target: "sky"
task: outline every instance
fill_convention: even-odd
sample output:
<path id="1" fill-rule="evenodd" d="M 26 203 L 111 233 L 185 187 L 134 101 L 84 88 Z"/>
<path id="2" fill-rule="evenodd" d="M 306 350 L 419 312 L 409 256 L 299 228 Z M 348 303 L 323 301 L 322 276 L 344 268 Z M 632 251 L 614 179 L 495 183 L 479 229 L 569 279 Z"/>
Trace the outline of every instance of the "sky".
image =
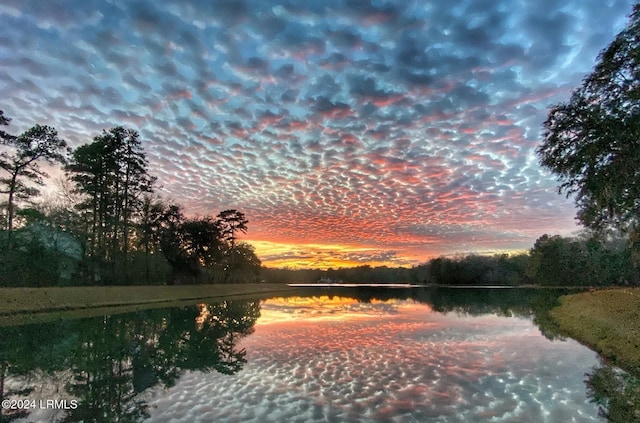
<path id="1" fill-rule="evenodd" d="M 264 265 L 272 267 L 321 268 L 364 265 L 413 266 L 439 255 L 510 252 L 529 249 L 542 233 L 569 235 L 577 230 L 573 201 L 557 193 L 556 177 L 540 167 L 536 155 L 549 105 L 564 101 L 592 68 L 599 53 L 626 24 L 632 0 L 450 0 L 416 1 L 354 0 L 302 1 L 238 0 L 184 1 L 3 0 L 0 6 L 0 110 L 13 119 L 6 131 L 18 133 L 38 123 L 54 126 L 73 148 L 90 141 L 103 130 L 120 125 L 138 130 L 161 196 L 179 203 L 189 215 L 215 215 L 223 209 L 238 209 L 247 216 L 249 231 L 242 238 L 253 245 Z"/>

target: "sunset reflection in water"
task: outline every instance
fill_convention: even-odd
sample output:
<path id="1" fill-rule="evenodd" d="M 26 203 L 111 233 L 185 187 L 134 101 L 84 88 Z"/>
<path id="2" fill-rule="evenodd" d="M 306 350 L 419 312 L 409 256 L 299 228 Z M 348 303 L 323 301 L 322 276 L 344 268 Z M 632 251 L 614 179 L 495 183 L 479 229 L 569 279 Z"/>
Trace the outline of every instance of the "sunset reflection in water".
<path id="1" fill-rule="evenodd" d="M 415 308 L 417 304 L 395 300 L 382 301 L 373 300 L 369 303 L 365 303 L 353 298 L 334 296 L 320 296 L 316 297 L 295 297 L 268 299 L 262 303 L 260 325 L 290 322 L 298 323 L 322 320 L 347 320 L 397 314 L 400 308 L 404 310 Z M 423 313 L 431 308 L 423 304 L 418 306 Z"/>
<path id="2" fill-rule="evenodd" d="M 157 394 L 152 401 L 152 422 L 186 418 L 184 413 L 191 413 L 195 421 L 287 421 L 310 422 L 337 421 L 406 421 L 479 422 L 488 420 L 501 422 L 522 421 L 550 422 L 565 421 L 599 421 L 596 407 L 587 401 L 583 375 L 598 363 L 595 353 L 573 341 L 553 342 L 543 337 L 536 326 L 527 318 L 507 318 L 489 314 L 478 316 L 436 313 L 428 305 L 403 300 L 360 302 L 354 299 L 337 297 L 269 299 L 262 304 L 261 317 L 255 327 L 255 333 L 242 340 L 241 348 L 246 348 L 248 362 L 241 372 L 233 376 L 191 373 L 183 377 L 174 388 Z"/>

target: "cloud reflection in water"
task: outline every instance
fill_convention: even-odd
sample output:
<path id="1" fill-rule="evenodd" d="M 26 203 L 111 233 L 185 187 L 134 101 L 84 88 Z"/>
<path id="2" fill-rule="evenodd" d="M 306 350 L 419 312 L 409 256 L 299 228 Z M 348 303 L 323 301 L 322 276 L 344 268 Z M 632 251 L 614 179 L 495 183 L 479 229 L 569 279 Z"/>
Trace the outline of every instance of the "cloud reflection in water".
<path id="1" fill-rule="evenodd" d="M 190 421 L 320 422 L 324 421 L 463 422 L 485 421 L 516 422 L 599 421 L 596 408 L 585 396 L 584 373 L 598 363 L 594 353 L 573 341 L 552 342 L 543 337 L 531 320 L 488 315 L 474 316 L 434 313 L 429 306 L 408 301 L 359 303 L 353 299 L 329 298 L 270 300 L 265 302 L 254 334 L 243 341 L 242 346 L 247 349 L 248 362 L 243 371 L 234 376 L 194 372 L 186 375 L 171 390 L 155 392 L 150 402 L 152 422 L 166 422 L 189 417 Z"/>

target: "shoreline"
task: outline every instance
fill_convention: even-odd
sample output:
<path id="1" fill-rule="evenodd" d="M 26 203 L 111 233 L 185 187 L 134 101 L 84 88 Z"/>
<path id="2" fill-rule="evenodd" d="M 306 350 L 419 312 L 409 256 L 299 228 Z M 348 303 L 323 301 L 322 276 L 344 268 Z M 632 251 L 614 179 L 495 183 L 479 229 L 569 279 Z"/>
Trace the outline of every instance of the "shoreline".
<path id="1" fill-rule="evenodd" d="M 0 322 L 9 317 L 68 312 L 76 312 L 76 314 L 86 314 L 91 310 L 114 310 L 120 308 L 154 308 L 175 305 L 184 305 L 201 301 L 241 299 L 261 299 L 283 294 L 290 294 L 302 290 L 282 284 L 220 284 L 218 285 L 188 285 L 156 286 L 152 285 L 136 286 L 84 286 L 78 287 L 0 288 Z"/>
<path id="2" fill-rule="evenodd" d="M 550 315 L 553 321 L 557 323 L 562 334 L 572 338 L 600 354 L 603 358 L 611 363 L 635 374 L 640 374 L 640 328 L 637 323 L 640 319 L 640 288 L 622 288 L 616 287 L 568 295 L 560 297 L 560 304 L 550 311 Z"/>

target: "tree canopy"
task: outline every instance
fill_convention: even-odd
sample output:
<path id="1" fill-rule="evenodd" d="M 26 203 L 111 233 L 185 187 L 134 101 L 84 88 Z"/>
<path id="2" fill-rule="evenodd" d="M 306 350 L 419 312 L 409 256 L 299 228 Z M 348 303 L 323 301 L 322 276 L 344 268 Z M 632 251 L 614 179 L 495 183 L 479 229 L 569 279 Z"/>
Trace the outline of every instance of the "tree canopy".
<path id="1" fill-rule="evenodd" d="M 36 125 L 18 136 L 14 136 L 1 132 L 0 137 L 3 145 L 9 146 L 11 151 L 0 153 L 0 169 L 5 170 L 4 177 L 0 178 L 0 184 L 5 188 L 0 192 L 8 194 L 7 212 L 7 227 L 10 232 L 13 228 L 13 221 L 15 214 L 15 200 L 20 199 L 28 199 L 39 191 L 27 182 L 38 185 L 43 185 L 43 178 L 48 175 L 39 167 L 38 162 L 44 162 L 52 164 L 65 162 L 66 142 L 58 136 L 57 131 L 49 126 Z M 8 120 L 0 113 L 0 124 L 7 124 Z"/>
<path id="2" fill-rule="evenodd" d="M 640 4 L 635 4 L 628 25 L 598 57 L 597 63 L 592 72 L 584 78 L 582 86 L 574 91 L 569 101 L 552 106 L 544 126 L 544 142 L 537 150 L 542 166 L 556 174 L 561 183 L 559 191 L 575 197 L 578 212 L 577 219 L 588 228 L 599 229 L 612 228 L 637 232 L 640 215 Z"/>

